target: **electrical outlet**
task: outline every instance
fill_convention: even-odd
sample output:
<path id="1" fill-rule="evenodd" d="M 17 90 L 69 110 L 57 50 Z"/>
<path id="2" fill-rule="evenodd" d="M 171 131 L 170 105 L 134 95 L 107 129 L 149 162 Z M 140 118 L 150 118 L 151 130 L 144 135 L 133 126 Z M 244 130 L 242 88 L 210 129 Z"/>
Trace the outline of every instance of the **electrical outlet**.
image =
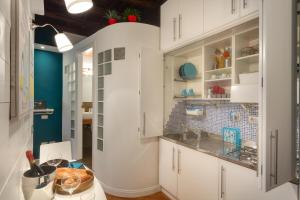
<path id="1" fill-rule="evenodd" d="M 248 119 L 248 123 L 251 124 L 257 124 L 258 122 L 258 117 L 253 116 L 249 116 Z"/>

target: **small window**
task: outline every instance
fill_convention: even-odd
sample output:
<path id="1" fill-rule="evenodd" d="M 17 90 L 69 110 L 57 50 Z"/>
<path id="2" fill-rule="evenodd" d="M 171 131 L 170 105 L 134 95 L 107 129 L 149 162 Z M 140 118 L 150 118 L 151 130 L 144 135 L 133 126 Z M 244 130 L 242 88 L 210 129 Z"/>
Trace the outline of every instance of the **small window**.
<path id="1" fill-rule="evenodd" d="M 97 139 L 97 149 L 101 151 L 103 151 L 103 140 L 99 139 Z"/>
<path id="2" fill-rule="evenodd" d="M 103 127 L 98 127 L 98 138 L 103 139 Z"/>
<path id="3" fill-rule="evenodd" d="M 104 72 L 105 70 L 105 75 L 112 74 L 112 63 L 110 62 L 111 63 L 106 63 L 105 65 L 105 69 Z"/>
<path id="4" fill-rule="evenodd" d="M 112 60 L 112 50 L 110 49 L 111 50 L 106 50 L 104 53 L 104 62 L 111 62 Z"/>
<path id="5" fill-rule="evenodd" d="M 98 55 L 98 64 L 102 64 L 104 61 L 104 53 L 102 52 L 101 51 Z"/>
<path id="6" fill-rule="evenodd" d="M 99 65 L 98 68 L 98 76 L 103 76 L 104 74 L 104 70 L 103 65 Z"/>
<path id="7" fill-rule="evenodd" d="M 99 89 L 104 88 L 104 79 L 105 78 L 101 77 L 99 78 L 98 79 L 98 87 Z"/>
<path id="8" fill-rule="evenodd" d="M 104 99 L 104 90 L 100 89 L 99 91 L 98 89 L 98 101 L 103 101 Z"/>
<path id="9" fill-rule="evenodd" d="M 120 47 L 122 48 L 114 48 L 114 60 L 124 60 L 125 58 L 125 47 Z"/>

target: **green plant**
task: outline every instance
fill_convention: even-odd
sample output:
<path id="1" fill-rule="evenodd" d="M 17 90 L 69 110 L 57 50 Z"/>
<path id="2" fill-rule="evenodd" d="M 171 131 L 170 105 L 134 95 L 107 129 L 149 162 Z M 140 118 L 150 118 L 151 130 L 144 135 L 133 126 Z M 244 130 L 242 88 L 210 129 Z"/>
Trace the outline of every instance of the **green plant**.
<path id="1" fill-rule="evenodd" d="M 137 17 L 137 21 L 141 21 L 141 15 L 139 10 L 132 8 L 126 8 L 123 13 L 123 20 L 126 21 L 127 21 L 128 17 L 128 16 L 132 15 Z"/>
<path id="2" fill-rule="evenodd" d="M 119 20 L 121 18 L 116 10 L 108 10 L 105 15 L 106 20 L 107 19 L 112 19 L 110 18 L 117 19 Z"/>

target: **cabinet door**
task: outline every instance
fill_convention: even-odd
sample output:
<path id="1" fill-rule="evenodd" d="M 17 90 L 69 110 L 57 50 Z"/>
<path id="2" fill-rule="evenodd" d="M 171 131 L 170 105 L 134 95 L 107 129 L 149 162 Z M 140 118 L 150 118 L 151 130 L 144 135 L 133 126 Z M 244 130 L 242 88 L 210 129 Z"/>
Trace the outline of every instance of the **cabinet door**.
<path id="1" fill-rule="evenodd" d="M 256 11 L 258 11 L 259 7 L 258 8 L 259 3 L 258 5 L 258 0 L 239 0 L 241 1 L 240 4 L 241 16 L 245 16 Z"/>
<path id="2" fill-rule="evenodd" d="M 296 27 L 292 13 L 295 7 L 293 0 L 263 0 L 262 21 L 260 25 L 262 39 L 262 56 L 261 57 L 263 73 L 262 104 L 262 117 L 263 121 L 261 136 L 262 145 L 260 158 L 262 158 L 261 162 L 263 166 L 263 187 L 268 191 L 285 183 L 294 178 L 295 174 L 295 166 L 296 150 L 294 141 L 296 136 L 296 113 L 297 109 L 296 104 L 296 57 L 295 53 L 297 44 L 295 35 L 296 31 Z"/>
<path id="3" fill-rule="evenodd" d="M 164 3 L 161 7 L 161 50 L 165 50 L 172 47 L 174 45 L 175 45 L 178 40 L 178 18 L 179 10 L 178 12 L 179 4 L 179 0 L 168 0 L 168 1 Z"/>
<path id="4" fill-rule="evenodd" d="M 140 99 L 141 109 L 140 107 L 141 115 L 141 126 L 140 132 L 142 137 L 150 137 L 159 136 L 163 134 L 163 55 L 159 51 L 145 48 L 142 48 L 140 55 Z"/>
<path id="5" fill-rule="evenodd" d="M 239 0 L 204 0 L 204 32 L 207 32 L 219 27 L 220 27 L 230 22 L 239 17 Z"/>
<path id="6" fill-rule="evenodd" d="M 165 140 L 164 139 L 160 139 L 159 146 L 159 184 L 166 190 L 175 197 L 177 194 L 177 163 L 176 148 L 176 144 L 173 143 Z"/>
<path id="7" fill-rule="evenodd" d="M 258 187 L 258 180 L 256 176 L 256 171 L 239 166 L 235 164 L 220 160 L 219 171 L 220 171 L 219 186 L 220 190 L 219 197 L 220 200 L 242 200 L 240 199 L 247 200 L 260 199 L 260 193 Z"/>
<path id="8" fill-rule="evenodd" d="M 201 35 L 203 32 L 203 0 L 180 0 L 180 6 L 178 19 L 179 21 L 179 36 L 178 34 L 179 40 L 183 41 L 191 39 L 196 36 Z"/>
<path id="9" fill-rule="evenodd" d="M 218 200 L 218 159 L 214 157 L 201 153 L 197 151 L 180 146 L 178 146 L 178 193 L 177 197 L 181 200 L 195 200 L 199 199 L 208 200 Z"/>

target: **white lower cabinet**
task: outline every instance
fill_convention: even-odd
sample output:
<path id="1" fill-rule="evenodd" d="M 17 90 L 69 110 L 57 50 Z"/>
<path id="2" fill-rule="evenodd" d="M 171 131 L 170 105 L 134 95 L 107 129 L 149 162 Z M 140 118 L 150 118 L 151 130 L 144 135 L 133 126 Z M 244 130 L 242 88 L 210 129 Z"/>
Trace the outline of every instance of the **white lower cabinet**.
<path id="1" fill-rule="evenodd" d="M 176 151 L 177 145 L 174 143 L 170 142 L 163 139 L 160 139 L 159 144 L 159 182 L 162 187 L 169 193 L 174 196 L 177 196 L 177 163 L 176 165 L 177 157 L 175 156 L 177 149 Z"/>
<path id="2" fill-rule="evenodd" d="M 261 194 L 258 188 L 258 180 L 256 176 L 256 171 L 247 168 L 228 162 L 219 159 L 219 169 L 220 175 L 219 180 L 219 186 L 220 190 L 219 195 L 219 200 L 248 200 L 261 199 Z"/>
<path id="3" fill-rule="evenodd" d="M 177 195 L 178 199 L 183 200 L 196 200 L 200 199 L 207 200 L 214 200 L 218 199 L 218 159 L 203 153 L 198 152 L 194 150 L 178 145 L 178 182 Z"/>
<path id="4" fill-rule="evenodd" d="M 173 143 L 160 138 L 159 163 L 159 181 L 162 188 L 172 195 L 178 199 L 183 200 L 195 200 L 200 198 L 207 200 L 218 200 L 218 159 L 214 157 L 196 151 Z"/>
<path id="5" fill-rule="evenodd" d="M 237 165 L 191 149 L 162 139 L 160 139 L 159 162 L 159 180 L 161 187 L 175 198 L 181 200 L 251 200 L 258 199 L 263 200 L 262 194 L 258 188 L 258 182 L 256 175 L 256 171 Z"/>

